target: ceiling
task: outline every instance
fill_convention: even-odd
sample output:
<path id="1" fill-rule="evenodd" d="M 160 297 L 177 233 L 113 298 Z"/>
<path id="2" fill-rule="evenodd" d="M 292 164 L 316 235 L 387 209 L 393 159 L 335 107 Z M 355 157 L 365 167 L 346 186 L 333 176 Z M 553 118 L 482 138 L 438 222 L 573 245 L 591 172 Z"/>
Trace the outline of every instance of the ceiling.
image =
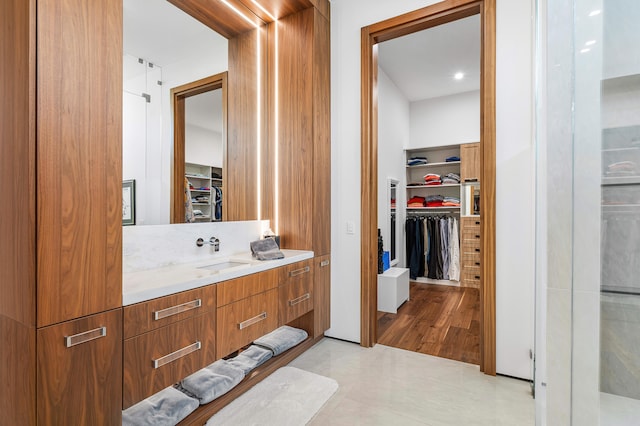
<path id="1" fill-rule="evenodd" d="M 164 66 L 193 56 L 194 50 L 200 54 L 206 54 L 207 50 L 214 52 L 221 50 L 216 46 L 227 46 L 228 40 L 223 37 L 165 0 L 123 0 L 123 49 L 125 53 L 140 57 L 160 66 Z"/>
<path id="2" fill-rule="evenodd" d="M 480 90 L 480 66 L 481 32 L 479 14 L 455 21 L 405 36 L 383 42 L 378 45 L 378 57 L 379 65 L 410 102 L 476 90 Z M 456 72 L 465 72 L 465 78 L 456 81 L 453 77 Z"/>

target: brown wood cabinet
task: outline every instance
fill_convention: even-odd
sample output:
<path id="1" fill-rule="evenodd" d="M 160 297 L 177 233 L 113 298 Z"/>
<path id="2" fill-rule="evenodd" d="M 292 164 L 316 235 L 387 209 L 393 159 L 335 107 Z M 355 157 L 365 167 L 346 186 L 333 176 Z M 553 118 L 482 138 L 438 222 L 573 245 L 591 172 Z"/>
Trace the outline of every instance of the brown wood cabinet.
<path id="1" fill-rule="evenodd" d="M 280 171 L 279 184 L 279 231 L 283 248 L 313 250 L 316 256 L 330 254 L 330 78 L 329 21 L 314 7 L 286 17 L 278 22 L 278 32 L 272 31 L 275 24 L 270 24 L 270 47 L 274 43 L 276 33 L 278 38 L 278 60 L 279 80 L 288 82 L 278 86 L 278 108 L 280 121 L 276 138 L 279 145 L 279 162 L 277 166 Z"/>
<path id="2" fill-rule="evenodd" d="M 9 202 L 0 204 L 0 269 L 3 273 L 0 288 L 0 381 L 16 388 L 0 399 L 0 411 L 6 424 L 121 424 L 124 332 L 128 339 L 152 340 L 160 346 L 171 340 L 170 331 L 183 327 L 197 331 L 200 321 L 215 314 L 216 335 L 226 338 L 199 351 L 226 355 L 277 326 L 278 301 L 277 274 L 270 277 L 256 295 L 249 284 L 221 292 L 217 301 L 203 294 L 202 306 L 172 315 L 172 319 L 149 320 L 149 315 L 175 305 L 126 308 L 128 318 L 123 326 L 122 289 L 121 169 L 122 165 L 122 0 L 7 0 L 0 2 L 0 50 L 8 54 L 0 63 L 1 110 L 0 143 L 0 190 Z M 313 249 L 318 257 L 330 254 L 329 2 L 325 0 L 289 0 L 269 3 L 294 14 L 280 21 L 279 79 L 292 84 L 280 84 L 279 135 L 267 135 L 275 116 L 261 117 L 262 132 L 248 131 L 241 124 L 255 123 L 256 97 L 247 58 L 255 58 L 260 47 L 265 91 L 260 111 L 271 111 L 275 85 L 272 40 L 260 28 L 261 42 L 253 34 L 243 38 L 241 29 L 231 27 L 230 62 L 236 65 L 236 97 L 237 103 L 229 109 L 230 134 L 242 142 L 243 135 L 264 140 L 263 169 L 280 170 L 280 217 L 274 218 L 273 181 L 263 179 L 263 217 L 278 221 L 284 248 Z M 228 164 L 243 170 L 256 164 L 255 146 L 244 143 Z M 255 219 L 257 196 L 249 189 L 235 211 L 235 219 Z M 256 175 L 234 177 L 237 188 L 254 188 Z M 268 157 L 274 140 L 280 141 L 281 159 L 275 166 Z M 93 339 L 67 348 L 64 344 L 76 334 Z M 248 326 L 246 320 L 267 311 L 266 320 Z M 150 342 L 137 344 L 128 354 L 135 358 Z M 205 311 L 211 304 L 226 303 L 216 310 Z M 211 13 L 223 25 L 236 25 Z M 175 295 L 177 305 L 191 302 Z M 328 295 L 327 286 L 312 285 Z M 220 328 L 222 322 L 236 327 Z"/>
<path id="3" fill-rule="evenodd" d="M 7 361 L 19 358 L 26 361 L 0 363 L 0 380 L 14 390 L 3 394 L 2 415 L 6 424 L 120 424 L 121 413 L 122 369 L 122 241 L 121 235 L 122 89 L 122 4 L 120 0 L 89 1 L 83 0 L 7 0 L 0 3 L 0 50 L 11 54 L 2 61 L 0 73 L 2 92 L 1 156 L 0 179 L 3 195 L 12 202 L 2 207 L 2 221 L 0 307 L 2 328 L 18 334 L 7 336 L 6 342 L 29 342 L 19 346 L 1 344 L 0 358 Z M 14 368 L 29 381 L 26 386 L 12 380 Z M 5 227 L 16 228 L 6 234 Z"/>
<path id="4" fill-rule="evenodd" d="M 481 288 L 481 238 L 480 217 L 462 217 L 460 223 L 460 233 L 461 279 L 461 286 L 466 287 Z"/>
<path id="5" fill-rule="evenodd" d="M 479 182 L 481 169 L 480 162 L 480 143 L 472 143 L 470 144 L 462 144 L 460 147 L 460 157 L 461 161 L 460 172 L 461 182 Z"/>
<path id="6" fill-rule="evenodd" d="M 42 328 L 37 331 L 37 416 L 39 425 L 115 425 L 121 423 L 122 367 L 122 309 L 118 309 Z M 12 389 L 11 391 L 22 395 L 22 389 Z"/>
<path id="7" fill-rule="evenodd" d="M 217 334 L 218 338 L 217 351 L 217 358 L 222 358 L 250 343 L 257 338 L 275 329 L 278 322 L 278 289 L 273 289 L 266 292 L 217 308 Z"/>
<path id="8" fill-rule="evenodd" d="M 216 309 L 216 285 L 210 285 L 199 288 L 124 307 L 124 335 L 125 339 L 162 327 L 166 325 Z"/>
<path id="9" fill-rule="evenodd" d="M 316 257 L 314 260 L 314 338 L 322 336 L 324 332 L 330 328 L 330 300 L 331 296 L 330 275 L 331 268 L 330 263 L 330 255 Z"/>
<path id="10" fill-rule="evenodd" d="M 177 382 L 204 367 L 216 361 L 216 311 L 212 311 L 179 321 L 126 340 L 124 344 L 124 375 L 122 408 L 125 409 L 145 398 Z"/>
<path id="11" fill-rule="evenodd" d="M 314 276 L 313 259 L 310 260 L 299 262 L 280 268 L 279 295 L 279 303 L 278 314 L 279 318 L 278 325 L 284 325 L 314 309 Z"/>

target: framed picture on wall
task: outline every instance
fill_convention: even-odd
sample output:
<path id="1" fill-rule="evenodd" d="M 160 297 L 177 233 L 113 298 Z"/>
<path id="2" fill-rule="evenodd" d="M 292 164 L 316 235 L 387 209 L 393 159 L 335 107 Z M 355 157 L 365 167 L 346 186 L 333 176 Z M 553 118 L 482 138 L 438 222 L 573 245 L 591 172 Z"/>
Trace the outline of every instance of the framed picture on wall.
<path id="1" fill-rule="evenodd" d="M 135 225 L 135 180 L 124 180 L 122 188 L 122 225 Z"/>

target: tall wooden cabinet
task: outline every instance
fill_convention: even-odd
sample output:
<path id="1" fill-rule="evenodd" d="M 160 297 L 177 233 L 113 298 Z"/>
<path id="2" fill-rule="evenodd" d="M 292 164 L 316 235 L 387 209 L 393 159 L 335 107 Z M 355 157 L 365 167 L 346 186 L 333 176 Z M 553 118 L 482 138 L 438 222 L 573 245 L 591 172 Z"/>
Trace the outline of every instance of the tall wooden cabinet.
<path id="1" fill-rule="evenodd" d="M 277 36 L 278 50 L 277 62 L 278 96 L 273 98 L 273 108 L 278 110 L 279 120 L 278 132 L 274 137 L 279 149 L 279 207 L 278 224 L 283 248 L 295 249 L 313 249 L 319 272 L 314 276 L 314 289 L 316 296 L 315 308 L 324 313 L 317 321 L 314 334 L 319 335 L 329 328 L 328 306 L 330 298 L 328 263 L 330 251 L 330 178 L 330 40 L 329 21 L 320 9 L 312 7 L 270 24 L 270 45 Z"/>
<path id="2" fill-rule="evenodd" d="M 6 424 L 117 424 L 120 420 L 122 381 L 121 247 L 122 23 L 122 0 L 90 2 L 83 0 L 6 0 L 0 5 L 2 50 L 14 56 L 2 60 L 2 123 L 0 179 L 5 200 L 2 210 L 2 228 L 13 229 L 0 243 L 1 270 L 9 272 L 1 284 L 0 327 L 2 331 L 0 347 L 0 382 L 11 385 L 11 392 L 2 392 L 0 411 Z M 16 369 L 23 378 L 16 381 Z"/>

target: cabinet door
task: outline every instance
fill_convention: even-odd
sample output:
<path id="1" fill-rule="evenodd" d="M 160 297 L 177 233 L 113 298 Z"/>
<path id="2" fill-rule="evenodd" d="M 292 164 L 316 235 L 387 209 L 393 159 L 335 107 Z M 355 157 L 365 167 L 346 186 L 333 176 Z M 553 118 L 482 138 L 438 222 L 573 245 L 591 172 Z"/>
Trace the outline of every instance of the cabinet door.
<path id="1" fill-rule="evenodd" d="M 122 309 L 107 312 L 39 329 L 37 333 L 37 416 L 39 425 L 121 425 L 122 394 Z"/>
<path id="2" fill-rule="evenodd" d="M 321 336 L 330 326 L 330 255 L 315 257 L 314 282 L 314 337 Z"/>
<path id="3" fill-rule="evenodd" d="M 472 144 L 463 144 L 460 148 L 461 166 L 460 173 L 462 182 L 476 182 L 480 181 L 480 143 L 474 143 Z"/>
<path id="4" fill-rule="evenodd" d="M 312 249 L 316 255 L 325 255 L 330 253 L 331 213 L 331 182 L 330 99 L 330 30 L 328 20 L 314 8 L 313 84 L 314 101 L 313 106 L 313 174 L 313 216 L 313 244 Z"/>
<path id="5" fill-rule="evenodd" d="M 37 129 L 37 276 L 38 284 L 37 323 L 40 327 L 120 307 L 122 298 L 122 188 L 122 0 L 38 0 L 37 5 Z"/>
<path id="6" fill-rule="evenodd" d="M 124 341 L 124 376 L 123 409 L 127 408 L 141 400 L 175 383 L 215 361 L 215 324 L 216 314 L 215 310 L 198 316 L 186 319 L 129 339 Z"/>
<path id="7" fill-rule="evenodd" d="M 272 331 L 277 327 L 278 317 L 278 289 L 273 289 L 263 293 L 250 297 L 217 309 L 217 347 L 216 351 L 218 359 L 226 356 L 258 338 Z"/>
<path id="8" fill-rule="evenodd" d="M 279 320 L 278 325 L 282 326 L 300 317 L 314 308 L 313 274 L 305 274 L 304 279 L 287 282 L 279 287 L 279 303 L 278 312 Z"/>

